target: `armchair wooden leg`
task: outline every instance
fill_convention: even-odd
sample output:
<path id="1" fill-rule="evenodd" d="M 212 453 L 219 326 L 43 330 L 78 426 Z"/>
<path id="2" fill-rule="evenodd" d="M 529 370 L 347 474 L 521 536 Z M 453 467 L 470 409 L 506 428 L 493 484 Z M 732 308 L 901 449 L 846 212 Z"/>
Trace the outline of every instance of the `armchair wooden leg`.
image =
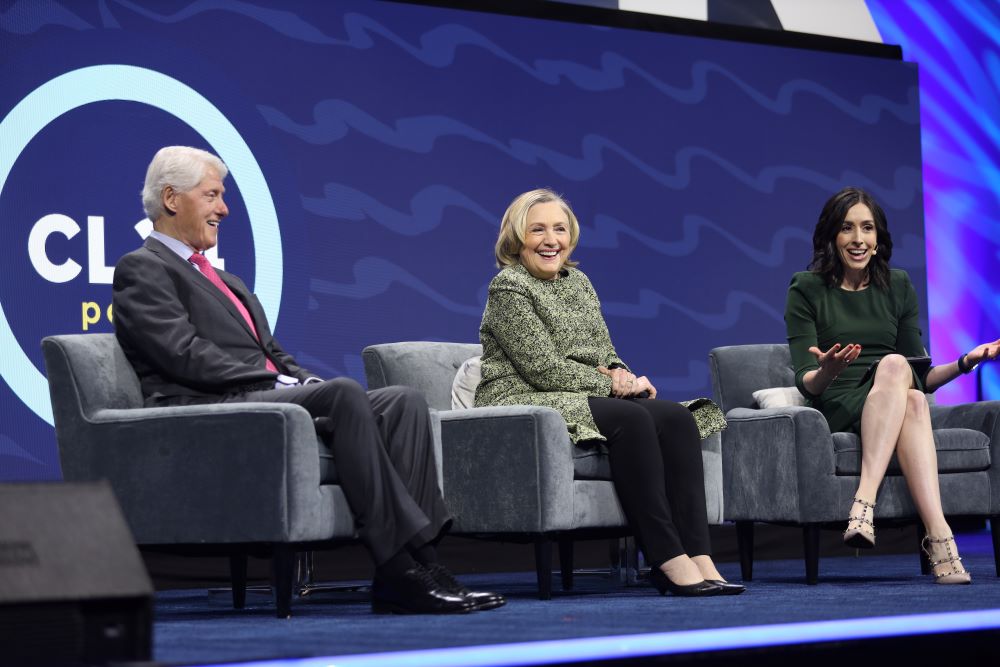
<path id="1" fill-rule="evenodd" d="M 244 609 L 246 598 L 247 579 L 248 557 L 246 554 L 236 554 L 229 557 L 233 605 L 234 609 Z"/>
<path id="2" fill-rule="evenodd" d="M 551 583 L 552 565 L 552 540 L 543 534 L 536 537 L 534 544 L 535 551 L 536 573 L 540 600 L 550 600 L 552 587 Z"/>
<path id="3" fill-rule="evenodd" d="M 927 575 L 931 574 L 931 569 L 930 562 L 922 548 L 922 543 L 926 533 L 925 527 L 923 526 L 922 522 L 917 522 L 917 538 L 918 542 L 917 551 L 920 562 L 920 567 L 922 575 Z"/>
<path id="4" fill-rule="evenodd" d="M 737 539 L 741 570 L 741 576 L 743 581 L 751 581 L 753 573 L 754 526 L 753 521 L 736 521 Z"/>
<path id="5" fill-rule="evenodd" d="M 563 538 L 558 541 L 562 591 L 572 591 L 574 582 L 573 579 L 574 545 L 572 540 L 567 538 Z"/>
<path id="6" fill-rule="evenodd" d="M 994 556 L 995 568 L 997 577 L 1000 577 L 1000 515 L 990 516 L 990 525 Z"/>
<path id="7" fill-rule="evenodd" d="M 806 577 L 806 583 L 809 585 L 816 585 L 818 581 L 819 547 L 820 527 L 816 524 L 805 524 L 803 527 L 803 539 L 805 559 Z"/>
<path id="8" fill-rule="evenodd" d="M 276 614 L 278 618 L 291 618 L 291 600 L 294 576 L 295 556 L 294 549 L 288 544 L 276 544 L 273 549 L 272 560 L 272 583 L 276 607 Z"/>

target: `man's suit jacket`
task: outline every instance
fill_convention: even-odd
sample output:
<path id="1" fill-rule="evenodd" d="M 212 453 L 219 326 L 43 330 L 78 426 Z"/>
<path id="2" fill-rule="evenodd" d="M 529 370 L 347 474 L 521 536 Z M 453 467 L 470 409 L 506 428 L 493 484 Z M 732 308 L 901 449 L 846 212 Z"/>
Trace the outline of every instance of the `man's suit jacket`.
<path id="1" fill-rule="evenodd" d="M 116 266 L 113 285 L 113 317 L 117 338 L 137 373 L 148 405 L 218 401 L 228 394 L 273 387 L 277 374 L 265 368 L 265 354 L 281 372 L 303 381 L 314 374 L 299 367 L 274 339 L 260 303 L 239 278 L 224 271 L 216 270 L 220 277 L 248 309 L 257 330 L 259 342 L 229 298 L 196 269 L 165 245 L 149 237 L 142 247 L 123 256 Z"/>

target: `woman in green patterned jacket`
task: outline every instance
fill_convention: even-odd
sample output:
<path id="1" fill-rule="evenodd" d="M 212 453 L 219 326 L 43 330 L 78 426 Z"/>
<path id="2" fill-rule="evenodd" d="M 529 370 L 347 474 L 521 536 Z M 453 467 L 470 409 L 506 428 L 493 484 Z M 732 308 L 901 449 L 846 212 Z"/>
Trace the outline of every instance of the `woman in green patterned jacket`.
<path id="1" fill-rule="evenodd" d="M 491 283 L 480 332 L 483 347 L 482 378 L 476 392 L 476 406 L 529 404 L 550 407 L 563 414 L 572 442 L 603 441 L 608 448 L 613 481 L 622 507 L 652 567 L 650 581 L 663 594 L 694 596 L 742 593 L 743 586 L 726 582 L 711 561 L 700 440 L 726 426 L 720 410 L 706 398 L 684 405 L 655 399 L 657 391 L 646 376 L 636 376 L 614 351 L 593 285 L 569 258 L 579 239 L 579 224 L 568 204 L 552 191 L 540 189 L 517 196 L 505 213 L 495 251 L 500 272 Z"/>

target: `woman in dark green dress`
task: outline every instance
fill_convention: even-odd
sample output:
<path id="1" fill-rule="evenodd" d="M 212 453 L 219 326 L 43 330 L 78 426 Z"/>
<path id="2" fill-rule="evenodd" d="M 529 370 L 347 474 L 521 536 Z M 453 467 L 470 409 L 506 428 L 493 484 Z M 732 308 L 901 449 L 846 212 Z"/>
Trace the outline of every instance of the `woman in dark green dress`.
<path id="1" fill-rule="evenodd" d="M 700 440 L 726 426 L 720 410 L 707 398 L 681 404 L 655 399 L 656 389 L 645 376 L 635 376 L 614 350 L 593 285 L 569 258 L 579 239 L 579 224 L 566 202 L 549 190 L 533 190 L 517 197 L 505 213 L 496 247 L 499 274 L 491 281 L 480 333 L 483 346 L 482 378 L 475 395 L 476 406 L 529 404 L 550 407 L 563 414 L 572 442 L 601 440 L 608 448 L 612 479 L 621 504 L 652 568 L 649 580 L 661 592 L 687 596 L 732 595 L 743 592 L 743 586 L 726 582 L 711 560 Z"/>
<path id="2" fill-rule="evenodd" d="M 788 294 L 785 317 L 797 388 L 827 418 L 831 431 L 852 431 L 860 435 L 862 446 L 861 477 L 844 535 L 846 545 L 869 549 L 876 543 L 873 522 L 876 493 L 895 451 L 927 534 L 923 546 L 930 560 L 938 583 L 970 583 L 971 579 L 961 564 L 954 538 L 942 512 L 937 474 L 937 461 L 926 395 L 963 373 L 968 373 L 982 360 L 995 358 L 1000 350 L 1000 340 L 980 345 L 955 362 L 921 371 L 905 359 L 924 356 L 915 291 L 905 271 L 888 268 L 893 246 L 883 210 L 865 191 L 848 187 L 827 200 L 813 234 L 814 255 L 808 271 L 794 274 Z M 877 369 L 862 383 L 869 364 L 878 361 Z"/>

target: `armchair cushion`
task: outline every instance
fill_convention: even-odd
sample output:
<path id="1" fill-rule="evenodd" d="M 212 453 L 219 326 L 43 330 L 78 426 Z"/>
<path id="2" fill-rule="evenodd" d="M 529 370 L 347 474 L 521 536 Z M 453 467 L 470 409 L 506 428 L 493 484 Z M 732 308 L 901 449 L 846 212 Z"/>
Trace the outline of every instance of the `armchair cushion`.
<path id="1" fill-rule="evenodd" d="M 988 470 L 991 464 L 989 437 L 981 432 L 964 428 L 934 429 L 933 434 L 937 453 L 939 473 L 957 473 Z M 836 453 L 836 475 L 860 476 L 861 462 L 861 449 L 860 438 L 854 433 L 838 432 L 832 434 L 834 448 Z M 890 460 L 887 475 L 902 475 L 895 453 Z"/>

